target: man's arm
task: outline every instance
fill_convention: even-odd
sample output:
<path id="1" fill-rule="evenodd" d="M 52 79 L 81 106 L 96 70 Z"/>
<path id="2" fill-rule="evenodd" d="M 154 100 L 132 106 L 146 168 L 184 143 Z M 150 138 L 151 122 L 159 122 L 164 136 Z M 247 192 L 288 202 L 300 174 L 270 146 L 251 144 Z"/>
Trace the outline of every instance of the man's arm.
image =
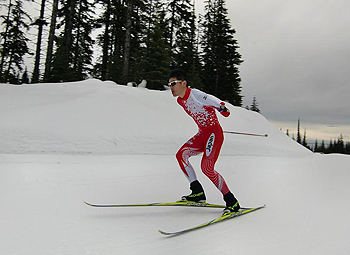
<path id="1" fill-rule="evenodd" d="M 213 96 L 201 91 L 197 89 L 192 89 L 193 96 L 200 102 L 205 105 L 214 107 L 218 109 L 220 106 L 220 100 Z"/>
<path id="2" fill-rule="evenodd" d="M 193 96 L 200 102 L 205 105 L 213 107 L 219 111 L 223 116 L 228 117 L 230 114 L 230 112 L 228 108 L 226 108 L 225 103 L 213 96 L 201 91 L 197 89 L 192 89 Z"/>

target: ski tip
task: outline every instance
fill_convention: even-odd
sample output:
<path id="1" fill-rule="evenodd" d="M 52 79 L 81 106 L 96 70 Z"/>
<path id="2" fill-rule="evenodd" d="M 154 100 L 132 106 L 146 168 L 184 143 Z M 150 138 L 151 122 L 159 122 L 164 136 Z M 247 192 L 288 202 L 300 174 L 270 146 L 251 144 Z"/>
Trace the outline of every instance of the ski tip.
<path id="1" fill-rule="evenodd" d="M 256 207 L 241 207 L 242 210 L 259 209 L 267 207 L 266 206 L 266 204 L 263 204 L 263 205 Z"/>
<path id="2" fill-rule="evenodd" d="M 159 233 L 163 235 L 169 236 L 173 234 L 166 232 L 165 232 L 161 230 L 158 230 Z"/>
<path id="3" fill-rule="evenodd" d="M 264 204 L 261 206 L 255 208 L 258 209 L 265 208 L 266 206 L 266 204 Z"/>
<path id="4" fill-rule="evenodd" d="M 94 206 L 92 204 L 85 201 L 83 201 L 84 203 L 85 204 L 89 206 Z"/>
<path id="5" fill-rule="evenodd" d="M 263 206 L 256 207 L 257 211 L 259 209 L 262 209 L 266 207 L 266 204 L 261 205 Z"/>

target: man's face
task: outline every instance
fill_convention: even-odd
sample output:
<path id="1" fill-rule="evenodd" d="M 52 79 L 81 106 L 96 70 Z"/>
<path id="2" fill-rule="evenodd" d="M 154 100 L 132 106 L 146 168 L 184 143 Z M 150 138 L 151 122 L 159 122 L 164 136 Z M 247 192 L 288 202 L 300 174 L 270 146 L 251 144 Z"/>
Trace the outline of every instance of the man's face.
<path id="1" fill-rule="evenodd" d="M 185 94 L 187 87 L 187 82 L 185 79 L 184 81 L 180 80 L 175 77 L 173 77 L 169 79 L 169 86 L 171 90 L 173 96 L 176 97 L 178 96 L 183 97 Z"/>

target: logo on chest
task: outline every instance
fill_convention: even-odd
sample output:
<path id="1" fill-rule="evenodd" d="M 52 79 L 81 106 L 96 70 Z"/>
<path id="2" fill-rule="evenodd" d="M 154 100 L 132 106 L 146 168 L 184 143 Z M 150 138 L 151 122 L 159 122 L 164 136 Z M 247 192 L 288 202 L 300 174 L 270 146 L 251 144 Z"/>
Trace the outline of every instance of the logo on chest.
<path id="1" fill-rule="evenodd" d="M 211 154 L 213 147 L 215 139 L 215 135 L 216 134 L 212 133 L 209 138 L 206 145 L 206 156 L 209 156 Z"/>

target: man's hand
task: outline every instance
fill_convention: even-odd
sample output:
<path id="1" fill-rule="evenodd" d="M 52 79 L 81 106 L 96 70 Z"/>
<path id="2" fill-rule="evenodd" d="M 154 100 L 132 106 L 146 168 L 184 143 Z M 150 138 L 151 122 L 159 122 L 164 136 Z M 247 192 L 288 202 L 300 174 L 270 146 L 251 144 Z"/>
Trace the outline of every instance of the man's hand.
<path id="1" fill-rule="evenodd" d="M 228 108 L 226 107 L 224 102 L 222 102 L 221 101 L 220 106 L 218 110 L 221 114 L 222 115 L 225 117 L 228 117 L 230 114 L 230 112 Z"/>

